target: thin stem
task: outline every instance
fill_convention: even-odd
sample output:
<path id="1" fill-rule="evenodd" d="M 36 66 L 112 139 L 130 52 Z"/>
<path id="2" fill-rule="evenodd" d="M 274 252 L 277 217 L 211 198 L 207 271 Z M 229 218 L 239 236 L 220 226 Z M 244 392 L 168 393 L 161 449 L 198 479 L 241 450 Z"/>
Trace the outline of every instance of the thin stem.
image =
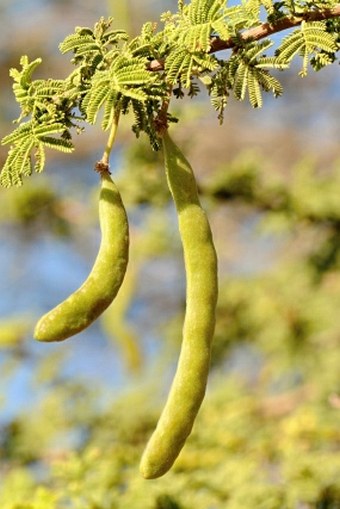
<path id="1" fill-rule="evenodd" d="M 102 157 L 100 161 L 97 161 L 94 167 L 94 170 L 99 173 L 102 174 L 106 172 L 110 173 L 109 168 L 109 164 L 110 156 L 116 137 L 118 126 L 120 114 L 119 107 L 114 112 L 113 118 L 107 143 Z"/>
<path id="2" fill-rule="evenodd" d="M 110 131 L 106 146 L 102 157 L 100 162 L 101 164 L 109 166 L 109 162 L 110 156 L 116 137 L 118 126 L 119 121 L 120 111 L 118 108 L 115 112 Z"/>
<path id="3" fill-rule="evenodd" d="M 170 103 L 171 96 L 172 92 L 172 86 L 170 86 L 168 90 L 168 94 L 167 95 L 163 100 L 161 108 L 155 120 L 155 126 L 158 133 L 160 135 L 168 128 L 167 115 Z"/>

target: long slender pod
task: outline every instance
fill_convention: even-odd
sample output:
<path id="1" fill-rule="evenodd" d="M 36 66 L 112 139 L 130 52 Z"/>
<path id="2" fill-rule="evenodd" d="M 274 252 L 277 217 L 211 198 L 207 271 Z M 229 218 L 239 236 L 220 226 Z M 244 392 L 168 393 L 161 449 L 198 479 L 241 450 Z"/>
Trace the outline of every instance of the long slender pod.
<path id="1" fill-rule="evenodd" d="M 79 288 L 66 299 L 42 317 L 35 326 L 34 337 L 40 341 L 60 341 L 70 337 L 80 332 L 86 328 L 108 307 L 115 297 L 123 281 L 127 266 L 129 250 L 129 235 L 127 215 L 118 190 L 108 171 L 101 171 L 101 187 L 99 201 L 99 219 L 101 231 L 101 240 L 99 251 L 89 276 Z"/>
<path id="2" fill-rule="evenodd" d="M 165 130 L 162 137 L 167 181 L 174 200 L 178 215 L 179 228 L 183 249 L 186 274 L 186 309 L 181 350 L 177 368 L 167 401 L 158 422 L 157 426 L 146 447 L 141 460 L 140 471 L 145 478 L 150 479 L 162 476 L 171 468 L 190 433 L 205 394 L 210 362 L 211 345 L 215 326 L 215 311 L 218 291 L 217 270 L 217 259 L 210 226 L 206 215 L 200 204 L 194 175 L 190 164 Z"/>

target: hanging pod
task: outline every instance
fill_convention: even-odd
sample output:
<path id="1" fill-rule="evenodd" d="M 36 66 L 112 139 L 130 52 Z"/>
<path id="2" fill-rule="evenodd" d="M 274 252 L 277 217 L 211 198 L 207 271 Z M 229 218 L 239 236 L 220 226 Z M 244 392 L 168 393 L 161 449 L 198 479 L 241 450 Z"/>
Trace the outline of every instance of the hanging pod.
<path id="1" fill-rule="evenodd" d="M 42 317 L 38 322 L 34 331 L 34 338 L 40 341 L 61 341 L 80 332 L 89 326 L 111 303 L 117 294 L 123 281 L 127 266 L 129 251 L 129 235 L 127 215 L 119 192 L 108 171 L 101 171 L 101 187 L 99 201 L 99 219 L 101 231 L 101 241 L 99 251 L 91 271 L 84 283 L 66 299 Z"/>
<path id="2" fill-rule="evenodd" d="M 146 447 L 141 460 L 140 470 L 143 476 L 148 479 L 160 477 L 170 469 L 180 452 L 191 431 L 199 409 L 205 394 L 210 362 L 211 347 L 215 325 L 215 311 L 218 291 L 217 270 L 217 259 L 210 226 L 206 215 L 200 204 L 194 175 L 190 164 L 165 130 L 162 137 L 166 175 L 168 184 L 177 210 L 179 230 L 183 248 L 186 276 L 186 310 L 183 328 L 183 339 L 176 373 L 165 405 L 158 422 L 157 426 Z"/>

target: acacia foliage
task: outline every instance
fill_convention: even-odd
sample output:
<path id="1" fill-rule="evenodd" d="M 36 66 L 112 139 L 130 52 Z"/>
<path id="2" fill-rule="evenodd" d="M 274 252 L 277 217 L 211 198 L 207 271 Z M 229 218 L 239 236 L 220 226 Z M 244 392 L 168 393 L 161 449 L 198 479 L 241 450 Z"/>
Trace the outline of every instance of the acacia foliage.
<path id="1" fill-rule="evenodd" d="M 21 111 L 16 130 L 3 138 L 2 143 L 9 146 L 8 156 L 0 174 L 0 184 L 6 187 L 22 184 L 24 177 L 44 169 L 46 147 L 70 153 L 73 149 L 72 136 L 73 129 L 80 133 L 87 123 L 92 124 L 98 121 L 98 113 L 102 111 L 101 126 L 104 131 L 110 128 L 117 112 L 132 113 L 131 127 L 138 137 L 142 131 L 148 135 L 152 148 L 160 148 L 156 132 L 157 123 L 164 110 L 164 101 L 169 102 L 171 96 L 178 98 L 188 94 L 191 98 L 206 88 L 221 123 L 230 95 L 241 101 L 248 98 L 252 107 L 262 107 L 262 92 L 270 92 L 277 98 L 284 91 L 275 71 L 289 68 L 296 57 L 302 59 L 301 76 L 305 76 L 310 66 L 317 71 L 334 62 L 339 48 L 339 5 L 333 0 L 319 2 L 301 1 L 284 1 L 280 2 L 249 0 L 230 7 L 225 0 L 192 0 L 189 4 L 179 0 L 177 13 L 165 12 L 160 19 L 160 23 L 146 22 L 137 37 L 131 39 L 125 31 L 111 28 L 112 19 L 101 18 L 93 28 L 79 27 L 60 44 L 61 53 L 71 53 L 75 70 L 64 79 L 33 79 L 33 73 L 41 63 L 40 57 L 30 62 L 26 55 L 21 58 L 21 69 L 11 69 L 10 73 L 14 81 L 13 90 Z M 275 44 L 268 35 L 293 27 L 297 27 Z M 220 57 L 217 50 L 229 49 L 229 54 Z M 168 121 L 176 120 L 169 114 Z"/>

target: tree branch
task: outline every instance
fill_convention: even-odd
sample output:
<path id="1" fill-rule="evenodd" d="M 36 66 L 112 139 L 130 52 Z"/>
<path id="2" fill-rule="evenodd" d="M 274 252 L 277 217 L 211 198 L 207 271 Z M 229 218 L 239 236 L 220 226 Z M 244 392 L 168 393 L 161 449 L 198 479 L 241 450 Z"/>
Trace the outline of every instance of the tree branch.
<path id="1" fill-rule="evenodd" d="M 276 21 L 275 23 L 271 24 L 267 22 L 263 23 L 257 27 L 246 30 L 240 34 L 241 40 L 245 42 L 250 41 L 254 41 L 262 39 L 271 35 L 300 25 L 304 21 L 320 21 L 340 16 L 340 4 L 337 4 L 331 9 L 309 11 L 300 16 L 285 17 Z M 210 53 L 214 53 L 222 50 L 231 49 L 237 45 L 236 39 L 231 38 L 227 40 L 222 40 L 218 37 L 213 37 L 211 41 L 211 46 Z M 148 67 L 152 71 L 159 71 L 164 69 L 164 60 L 152 60 Z"/>
<path id="2" fill-rule="evenodd" d="M 300 16 L 286 17 L 279 20 L 272 24 L 266 22 L 257 27 L 252 28 L 241 33 L 241 39 L 246 42 L 250 40 L 253 41 L 259 40 L 268 36 L 300 25 L 304 21 L 319 21 L 340 16 L 340 3 L 333 8 L 320 11 L 313 11 L 307 12 Z M 216 37 L 212 40 L 210 53 L 232 48 L 236 45 L 235 41 L 231 39 L 224 41 Z"/>

